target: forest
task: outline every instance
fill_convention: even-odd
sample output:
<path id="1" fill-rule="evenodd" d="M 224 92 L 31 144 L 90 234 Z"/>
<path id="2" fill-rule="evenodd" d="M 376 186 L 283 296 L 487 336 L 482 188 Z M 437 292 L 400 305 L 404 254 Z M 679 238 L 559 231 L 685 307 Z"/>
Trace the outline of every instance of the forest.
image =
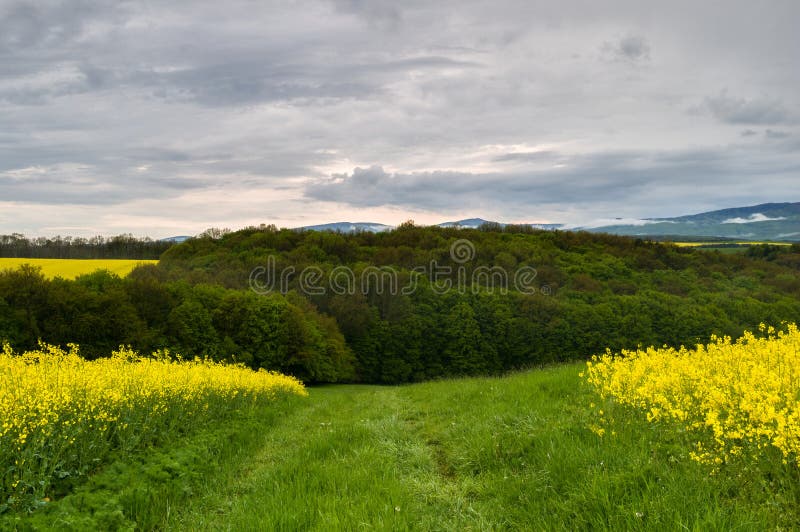
<path id="1" fill-rule="evenodd" d="M 167 240 L 154 240 L 147 238 L 137 238 L 130 234 L 119 235 L 111 237 L 95 236 L 91 238 L 62 236 L 49 237 L 27 238 L 21 233 L 13 233 L 9 235 L 0 235 L 0 258 L 38 258 L 71 259 L 156 259 L 174 243 Z"/>
<path id="2" fill-rule="evenodd" d="M 693 346 L 706 341 L 710 334 L 737 336 L 762 322 L 777 323 L 800 320 L 800 246 L 755 246 L 742 253 L 726 254 L 603 234 L 534 230 L 528 227 L 486 225 L 476 230 L 417 226 L 409 221 L 391 232 L 349 234 L 255 227 L 233 232 L 213 231 L 162 250 L 158 264 L 140 266 L 124 279 L 102 271 L 69 280 L 47 278 L 30 266 L 0 272 L 0 338 L 19 350 L 34 348 L 40 340 L 55 345 L 80 344 L 82 355 L 90 359 L 105 356 L 122 344 L 144 353 L 166 348 L 185 357 L 209 357 L 287 373 L 310 383 L 333 382 L 401 383 L 464 375 L 498 374 L 515 369 L 588 358 L 609 348 L 614 351 L 648 345 Z M 309 290 L 302 273 L 310 268 L 325 280 L 344 270 L 365 281 L 345 290 Z M 523 268 L 532 273 L 535 290 L 520 291 L 507 276 L 505 286 L 490 285 L 480 271 L 516 272 Z M 285 283 L 270 290 L 252 290 L 252 273 L 268 266 L 279 271 Z M 466 261 L 451 253 L 456 242 L 467 242 L 473 253 Z M 364 275 L 369 269 L 395 275 Z M 437 264 L 436 280 L 427 266 Z M 442 291 L 442 281 L 449 281 L 452 289 Z M 414 288 L 398 291 L 393 283 Z"/>

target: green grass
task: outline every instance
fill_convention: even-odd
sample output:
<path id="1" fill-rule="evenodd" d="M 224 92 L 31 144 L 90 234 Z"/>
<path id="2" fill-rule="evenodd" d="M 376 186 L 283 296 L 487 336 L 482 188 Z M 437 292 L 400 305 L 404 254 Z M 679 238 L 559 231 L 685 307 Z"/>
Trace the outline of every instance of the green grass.
<path id="1" fill-rule="evenodd" d="M 24 264 L 41 267 L 44 275 L 48 278 L 60 277 L 66 279 L 73 279 L 77 276 L 94 272 L 98 270 L 108 270 L 122 277 L 127 276 L 138 264 L 157 264 L 157 260 L 98 259 L 44 259 L 22 258 L 0 258 L 0 270 L 15 269 Z"/>
<path id="2" fill-rule="evenodd" d="M 261 420 L 224 428 L 230 450 L 193 474 L 176 465 L 186 478 L 167 475 L 167 481 L 147 480 L 138 489 L 161 495 L 142 498 L 136 507 L 117 505 L 126 520 L 139 522 L 140 527 L 182 530 L 624 530 L 756 530 L 797 528 L 797 486 L 779 486 L 779 480 L 733 471 L 711 473 L 703 466 L 689 460 L 687 443 L 669 430 L 634 422 L 618 426 L 616 436 L 600 438 L 586 427 L 593 421 L 589 406 L 593 398 L 578 376 L 583 366 L 575 364 L 529 371 L 507 377 L 452 380 L 397 387 L 343 385 L 311 388 L 309 397 Z M 56 502 L 47 509 L 51 515 L 85 515 L 85 511 Z M 135 469 L 150 467 L 146 455 Z M 155 452 L 156 465 L 165 459 Z"/>
<path id="3" fill-rule="evenodd" d="M 169 438 L 160 447 L 146 449 L 122 456 L 98 470 L 83 483 L 75 487 L 69 495 L 50 503 L 43 503 L 31 514 L 0 513 L 0 531 L 13 530 L 47 530 L 70 531 L 103 530 L 150 530 L 163 528 L 176 508 L 187 505 L 209 480 L 215 478 L 221 470 L 230 475 L 260 449 L 263 431 L 273 430 L 288 412 L 296 409 L 303 399 L 295 397 L 285 397 L 247 412 L 235 412 L 225 423 L 204 427 L 189 427 L 186 436 Z"/>
<path id="4" fill-rule="evenodd" d="M 399 387 L 336 386 L 312 389 L 308 406 L 291 413 L 274 431 L 265 434 L 261 450 L 232 474 L 221 475 L 208 485 L 205 494 L 172 515 L 168 523 L 177 529 L 286 530 L 320 530 L 370 528 L 398 530 L 574 529 L 759 529 L 774 524 L 776 517 L 738 480 L 719 475 L 711 478 L 705 468 L 689 461 L 685 446 L 652 438 L 652 434 L 632 425 L 612 439 L 600 438 L 586 428 L 590 421 L 590 393 L 580 384 L 578 364 L 528 372 L 505 378 L 454 380 Z"/>

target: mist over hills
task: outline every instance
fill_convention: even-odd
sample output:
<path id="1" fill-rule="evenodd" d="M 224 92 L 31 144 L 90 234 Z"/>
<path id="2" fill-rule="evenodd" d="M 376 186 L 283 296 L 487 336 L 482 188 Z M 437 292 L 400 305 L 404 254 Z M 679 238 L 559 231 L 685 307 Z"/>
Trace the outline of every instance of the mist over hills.
<path id="1" fill-rule="evenodd" d="M 394 226 L 372 222 L 335 222 L 329 223 L 299 227 L 298 230 L 307 230 L 343 232 L 345 233 L 363 231 L 380 232 L 393 229 Z M 467 229 L 475 229 L 487 224 L 496 224 L 502 227 L 510 224 L 488 220 L 481 218 L 471 218 L 455 221 L 450 221 L 436 224 L 437 227 L 449 228 L 455 227 Z M 565 226 L 562 224 L 535 224 L 521 224 L 540 229 L 557 229 Z"/>
<path id="2" fill-rule="evenodd" d="M 660 236 L 709 237 L 756 240 L 800 241 L 800 203 L 770 203 L 744 207 L 732 208 L 670 218 L 646 218 L 635 224 L 608 225 L 586 229 L 591 231 L 633 236 Z"/>
<path id="3" fill-rule="evenodd" d="M 335 223 L 330 223 L 307 226 L 302 227 L 297 229 L 319 231 L 330 231 L 347 233 L 361 231 L 380 232 L 392 229 L 392 226 L 371 222 L 333 222 Z"/>
<path id="4" fill-rule="evenodd" d="M 563 224 L 521 224 L 544 230 L 566 229 L 608 233 L 627 236 L 707 238 L 743 239 L 758 241 L 800 241 L 800 202 L 770 203 L 751 206 L 730 208 L 696 214 L 665 218 L 646 218 L 639 220 L 607 224 L 574 226 Z M 392 226 L 371 222 L 338 222 L 298 228 L 305 230 L 324 230 L 346 232 L 367 231 L 378 232 L 390 230 Z M 461 220 L 444 222 L 436 225 L 443 227 L 477 228 L 488 223 L 505 226 L 505 223 L 476 218 L 470 218 Z"/>

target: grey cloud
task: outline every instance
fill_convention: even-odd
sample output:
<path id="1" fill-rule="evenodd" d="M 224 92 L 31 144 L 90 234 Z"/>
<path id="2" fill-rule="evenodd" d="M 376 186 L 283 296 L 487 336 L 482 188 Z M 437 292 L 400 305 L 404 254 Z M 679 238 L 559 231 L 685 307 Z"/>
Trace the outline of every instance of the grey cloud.
<path id="1" fill-rule="evenodd" d="M 235 105 L 276 101 L 297 101 L 324 99 L 360 99 L 378 96 L 385 92 L 385 85 L 410 70 L 435 70 L 453 68 L 474 68 L 480 66 L 474 62 L 457 60 L 436 56 L 424 56 L 392 60 L 374 60 L 363 63 L 352 63 L 347 61 L 334 65 L 314 63 L 283 65 L 271 63 L 270 59 L 236 62 L 206 66 L 164 74 L 137 74 L 145 87 L 149 84 L 165 89 L 164 95 L 190 99 L 205 105 Z"/>
<path id="2" fill-rule="evenodd" d="M 648 42 L 644 37 L 637 35 L 628 35 L 617 40 L 617 41 L 604 43 L 602 50 L 615 58 L 632 62 L 643 61 L 648 61 L 650 57 L 651 48 Z"/>
<path id="3" fill-rule="evenodd" d="M 0 50 L 10 50 L 32 46 L 42 40 L 46 33 L 46 29 L 35 6 L 29 4 L 17 3 L 9 6 L 3 11 L 0 26 Z"/>
<path id="4" fill-rule="evenodd" d="M 723 122 L 734 124 L 757 125 L 789 124 L 796 122 L 797 117 L 779 100 L 767 98 L 748 99 L 744 98 L 735 98 L 730 96 L 724 91 L 716 96 L 705 98 L 705 105 L 715 118 Z"/>
<path id="5" fill-rule="evenodd" d="M 286 189 L 285 177 L 318 175 L 309 165 L 327 163 L 332 155 L 323 153 L 313 154 L 287 150 L 277 154 L 261 153 L 257 150 L 247 154 L 227 152 L 170 149 L 151 145 L 129 147 L 111 156 L 102 152 L 80 151 L 67 145 L 19 146 L 19 142 L 15 137 L 0 138 L 0 201 L 33 202 L 44 204 L 116 205 L 130 200 L 157 197 L 167 200 L 187 191 L 201 191 L 210 187 L 243 186 L 258 188 Z"/>
<path id="6" fill-rule="evenodd" d="M 39 48 L 61 46 L 79 36 L 89 22 L 100 17 L 104 18 L 117 9 L 112 2 L 107 5 L 79 0 L 69 1 L 34 2 L 12 1 L 0 6 L 0 53 L 5 52 L 23 51 Z"/>
<path id="7" fill-rule="evenodd" d="M 777 130 L 767 129 L 765 132 L 765 138 L 774 140 L 779 139 L 785 139 L 791 136 L 791 133 L 785 131 L 781 131 Z"/>
<path id="8" fill-rule="evenodd" d="M 333 4 L 339 11 L 360 16 L 370 23 L 377 25 L 383 28 L 394 29 L 398 27 L 402 20 L 402 14 L 399 3 L 385 0 L 333 0 Z"/>
<path id="9" fill-rule="evenodd" d="M 675 194 L 690 194 L 705 186 L 709 191 L 720 188 L 741 186 L 742 180 L 754 179 L 760 172 L 743 163 L 751 159 L 770 158 L 771 155 L 740 148 L 732 153 L 727 150 L 685 150 L 670 152 L 633 151 L 576 155 L 560 154 L 558 158 L 566 163 L 563 167 L 544 170 L 531 169 L 526 171 L 474 173 L 462 172 L 429 172 L 389 173 L 379 166 L 356 168 L 348 175 L 336 175 L 309 183 L 305 193 L 311 199 L 337 201 L 356 207 L 389 206 L 449 211 L 501 204 L 511 212 L 525 212 L 534 206 L 551 205 L 586 205 L 598 202 L 623 204 L 637 198 L 642 199 L 667 187 Z M 783 175 L 786 185 L 793 183 L 793 175 L 800 170 L 800 161 L 795 159 L 771 170 L 774 176 Z"/>
<path id="10" fill-rule="evenodd" d="M 90 64 L 82 64 L 80 67 L 80 71 L 83 76 L 86 87 L 95 90 L 109 86 L 116 76 L 111 70 L 97 67 Z"/>
<path id="11" fill-rule="evenodd" d="M 70 81 L 58 81 L 31 87 L 25 84 L 0 90 L 0 101 L 14 105 L 33 106 L 42 106 L 48 104 L 51 99 L 80 94 L 102 89 L 107 87 L 112 76 L 110 72 L 84 65 L 75 72 L 81 74 Z"/>
<path id="12" fill-rule="evenodd" d="M 0 172 L 0 196 L 4 201 L 27 202 L 55 205 L 63 203 L 85 205 L 105 205 L 110 206 L 137 199 L 142 199 L 154 197 L 171 198 L 187 190 L 207 188 L 212 182 L 202 178 L 187 178 L 147 175 L 128 171 L 124 173 L 117 171 L 113 177 L 107 173 L 107 168 L 76 164 L 57 166 L 46 166 Z"/>
<path id="13" fill-rule="evenodd" d="M 83 0 L 57 1 L 47 2 L 10 1 L 0 5 L 0 73 L 7 75 L 27 74 L 48 68 L 55 61 L 61 61 L 70 57 L 70 53 L 76 51 L 76 44 L 89 28 L 98 23 L 116 25 L 125 19 L 127 10 L 125 3 L 110 2 L 106 3 Z"/>
<path id="14" fill-rule="evenodd" d="M 25 106 L 38 105 L 43 105 L 47 103 L 53 92 L 49 89 L 41 90 L 30 90 L 10 89 L 6 90 L 0 91 L 0 101 L 14 105 L 21 105 Z"/>
<path id="15" fill-rule="evenodd" d="M 715 7 L 684 0 L 665 5 L 619 0 L 605 2 L 526 0 L 501 0 L 498 5 L 475 1 L 299 0 L 293 2 L 199 1 L 189 7 L 166 0 L 139 2 L 62 1 L 0 2 L 0 200 L 51 206 L 67 201 L 92 206 L 112 218 L 124 202 L 150 196 L 165 200 L 161 215 L 183 223 L 177 212 L 205 192 L 241 187 L 265 194 L 286 189 L 303 202 L 275 204 L 270 214 L 286 220 L 369 207 L 388 205 L 404 209 L 506 211 L 527 212 L 545 204 L 566 213 L 574 203 L 580 212 L 622 204 L 630 216 L 671 215 L 674 211 L 653 212 L 653 205 L 686 207 L 705 190 L 711 201 L 725 201 L 767 194 L 800 194 L 783 176 L 798 165 L 798 138 L 791 126 L 797 122 L 800 50 L 795 22 L 800 15 L 799 3 L 777 0 L 766 7 L 741 0 L 730 0 L 724 24 Z M 771 186 L 750 187 L 753 178 L 772 179 Z M 698 116 L 674 111 L 698 103 Z M 21 179 L 19 170 L 44 168 Z M 699 115 L 714 116 L 698 129 Z M 399 172 L 368 167 L 372 161 Z M 345 167 L 350 173 L 330 179 Z"/>
<path id="16" fill-rule="evenodd" d="M 155 70 L 119 71 L 82 63 L 78 69 L 80 77 L 72 81 L 33 88 L 18 88 L 0 89 L 0 100 L 19 105 L 43 105 L 53 98 L 108 89 L 139 88 L 158 98 L 173 102 L 194 102 L 209 106 L 234 106 L 281 101 L 299 103 L 310 100 L 329 99 L 361 99 L 378 96 L 385 91 L 385 84 L 411 70 L 463 69 L 481 67 L 478 63 L 435 56 L 424 56 L 387 61 L 377 61 L 360 64 L 319 65 L 315 64 L 278 65 L 268 58 L 203 65 L 159 73 Z"/>
<path id="17" fill-rule="evenodd" d="M 499 155 L 492 158 L 492 162 L 528 162 L 551 161 L 556 161 L 559 155 L 555 152 L 547 150 L 541 150 L 543 151 L 529 152 L 511 152 Z"/>
<path id="18" fill-rule="evenodd" d="M 16 137 L 0 144 L 0 176 L 4 172 L 28 167 L 54 165 L 67 162 L 76 162 L 75 154 L 67 147 L 61 146 L 45 146 L 33 144 L 26 144 Z M 13 193 L 4 197 L 13 197 Z"/>

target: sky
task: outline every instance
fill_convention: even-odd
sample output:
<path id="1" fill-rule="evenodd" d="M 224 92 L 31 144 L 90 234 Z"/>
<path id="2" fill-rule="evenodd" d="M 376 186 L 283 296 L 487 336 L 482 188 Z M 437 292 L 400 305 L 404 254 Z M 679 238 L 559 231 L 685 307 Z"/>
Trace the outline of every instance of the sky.
<path id="1" fill-rule="evenodd" d="M 678 216 L 722 208 L 800 199 L 800 1 L 654 1 L 395 1 L 373 0 L 280 1 L 0 2 L 0 233 L 81 235 L 130 233 L 157 238 L 198 233 L 210 227 L 236 228 L 267 223 L 290 227 L 338 221 L 427 224 L 472 217 L 509 222 L 588 224 L 607 219 Z"/>

